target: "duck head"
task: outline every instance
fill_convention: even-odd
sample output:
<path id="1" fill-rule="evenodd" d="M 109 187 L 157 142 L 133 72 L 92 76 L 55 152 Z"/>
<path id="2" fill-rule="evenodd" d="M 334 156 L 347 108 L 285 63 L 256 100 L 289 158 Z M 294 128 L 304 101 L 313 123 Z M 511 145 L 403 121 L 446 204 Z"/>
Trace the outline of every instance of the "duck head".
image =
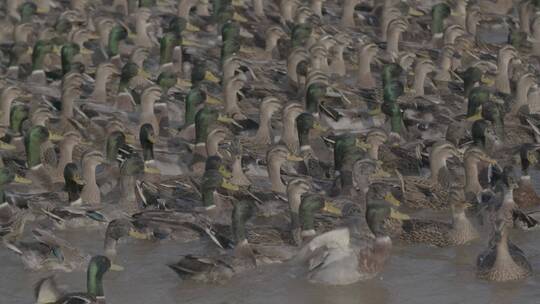
<path id="1" fill-rule="evenodd" d="M 358 54 L 359 69 L 358 74 L 358 84 L 361 88 L 366 89 L 371 89 L 375 87 L 376 83 L 374 78 L 371 72 L 371 64 L 373 60 L 379 52 L 378 46 L 374 43 L 361 43 Z"/>
<path id="2" fill-rule="evenodd" d="M 491 95 L 490 91 L 486 88 L 482 87 L 475 87 L 470 90 L 468 97 L 467 116 L 469 121 L 473 121 L 481 118 L 482 106 L 489 102 Z"/>
<path id="3" fill-rule="evenodd" d="M 49 140 L 49 132 L 47 128 L 43 126 L 36 125 L 31 128 L 25 136 L 24 140 L 26 153 L 27 157 L 28 168 L 32 168 L 41 164 L 41 157 L 40 153 L 41 149 L 40 146 L 48 140 Z"/>
<path id="4" fill-rule="evenodd" d="M 54 46 L 52 42 L 47 40 L 38 40 L 35 44 L 33 49 L 32 56 L 32 71 L 42 70 L 43 69 L 43 65 L 46 55 L 53 52 L 54 48 Z"/>
<path id="5" fill-rule="evenodd" d="M 462 159 L 462 155 L 458 151 L 456 147 L 451 143 L 445 141 L 441 141 L 434 144 L 430 153 L 429 157 L 430 161 L 431 179 L 436 182 L 438 181 L 438 175 L 441 168 L 446 167 L 446 162 L 449 158 L 453 157 L 457 157 L 458 159 Z"/>
<path id="6" fill-rule="evenodd" d="M 119 46 L 120 42 L 128 37 L 128 30 L 124 27 L 120 25 L 114 25 L 111 29 L 109 33 L 108 40 L 108 47 L 107 52 L 110 58 L 119 55 Z"/>
<path id="7" fill-rule="evenodd" d="M 446 19 L 451 15 L 451 9 L 448 4 L 443 2 L 433 6 L 431 12 L 431 17 L 432 22 L 431 29 L 432 35 L 435 39 L 437 37 L 441 37 L 444 30 L 445 26 L 444 24 Z"/>
<path id="8" fill-rule="evenodd" d="M 282 145 L 276 145 L 268 150 L 266 160 L 267 158 L 267 164 L 268 174 L 270 178 L 272 185 L 271 190 L 280 193 L 286 193 L 286 187 L 281 178 L 281 174 L 280 170 L 282 165 L 288 160 L 293 161 L 300 161 L 304 159 L 296 157 L 284 146 Z"/>
<path id="9" fill-rule="evenodd" d="M 156 141 L 156 137 L 155 133 L 151 124 L 148 123 L 144 124 L 140 127 L 139 137 L 141 146 L 143 151 L 143 155 L 144 161 L 149 161 L 154 159 L 154 155 L 153 146 L 154 145 Z"/>

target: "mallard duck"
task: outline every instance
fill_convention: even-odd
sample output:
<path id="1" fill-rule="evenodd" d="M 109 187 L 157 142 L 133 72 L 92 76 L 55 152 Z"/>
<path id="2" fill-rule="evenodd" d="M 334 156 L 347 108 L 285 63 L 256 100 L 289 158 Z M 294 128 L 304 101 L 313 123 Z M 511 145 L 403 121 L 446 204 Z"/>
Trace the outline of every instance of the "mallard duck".
<path id="1" fill-rule="evenodd" d="M 86 303 L 105 303 L 105 298 L 103 284 L 103 277 L 106 272 L 110 270 L 114 270 L 118 269 L 107 257 L 98 255 L 91 258 L 87 270 L 87 291 L 85 292 L 63 294 L 58 288 L 53 277 L 49 277 L 41 280 L 37 283 L 35 288 L 36 302 L 40 304 L 61 303 L 68 303 L 80 301 L 84 301 Z"/>
<path id="2" fill-rule="evenodd" d="M 365 218 L 370 231 L 375 235 L 375 239 L 367 242 L 362 236 L 362 232 L 365 228 L 358 219 L 349 227 L 336 229 L 317 236 L 304 246 L 297 258 L 308 263 L 308 281 L 315 283 L 329 285 L 348 285 L 358 281 L 371 279 L 380 272 L 390 254 L 392 243 L 391 239 L 385 235 L 382 229 L 383 222 L 389 217 L 400 217 L 398 212 L 393 211 L 389 203 L 378 201 L 368 201 Z"/>
<path id="3" fill-rule="evenodd" d="M 494 226 L 494 233 L 489 242 L 488 248 L 479 255 L 477 259 L 477 269 L 476 273 L 479 278 L 492 281 L 502 282 L 522 279 L 532 275 L 532 268 L 523 251 L 509 240 L 508 233 L 508 223 L 504 220 L 498 220 Z"/>
<path id="4" fill-rule="evenodd" d="M 538 161 L 536 155 L 538 147 L 535 145 L 529 144 L 525 144 L 521 146 L 519 153 L 521 164 L 522 175 L 521 176 L 518 184 L 518 188 L 513 191 L 514 199 L 517 205 L 521 208 L 528 208 L 536 206 L 540 202 L 540 198 L 534 189 L 529 172 L 529 168 L 535 165 Z"/>
<path id="5" fill-rule="evenodd" d="M 413 243 L 423 243 L 433 245 L 440 247 L 463 245 L 479 237 L 479 234 L 471 220 L 466 216 L 466 210 L 472 205 L 466 202 L 463 189 L 459 187 L 455 187 L 450 190 L 449 196 L 452 213 L 452 222 L 450 223 L 435 221 L 434 220 L 412 219 L 402 221 L 402 232 L 399 239 Z"/>
<path id="6" fill-rule="evenodd" d="M 447 189 L 441 187 L 440 180 L 446 182 L 448 177 L 447 174 L 446 163 L 447 159 L 453 156 L 460 157 L 459 153 L 453 145 L 447 142 L 439 142 L 433 146 L 430 155 L 430 166 L 431 176 L 427 179 L 423 177 L 411 176 L 403 176 L 404 191 L 403 192 L 405 205 L 414 208 L 426 208 L 445 209 L 449 207 L 446 199 L 448 195 Z"/>
<path id="7" fill-rule="evenodd" d="M 32 242 L 18 242 L 9 238 L 4 238 L 4 244 L 10 249 L 20 255 L 23 263 L 28 269 L 35 270 L 60 270 L 68 272 L 78 269 L 87 263 L 90 258 L 74 246 L 45 229 L 36 228 L 32 230 L 32 234 L 36 241 Z"/>

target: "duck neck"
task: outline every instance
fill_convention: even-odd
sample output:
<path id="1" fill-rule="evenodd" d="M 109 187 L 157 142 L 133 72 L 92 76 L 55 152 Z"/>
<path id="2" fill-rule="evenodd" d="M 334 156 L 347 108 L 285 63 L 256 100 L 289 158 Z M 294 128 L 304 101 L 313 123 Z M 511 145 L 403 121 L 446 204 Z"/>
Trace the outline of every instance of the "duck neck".
<path id="1" fill-rule="evenodd" d="M 478 20 L 475 14 L 471 13 L 468 13 L 466 17 L 466 26 L 467 32 L 473 36 L 474 37 L 476 37 L 477 30 Z"/>
<path id="2" fill-rule="evenodd" d="M 74 100 L 76 97 L 69 94 L 68 96 L 64 95 L 62 99 L 62 105 L 61 116 L 64 121 L 70 118 L 73 118 L 74 108 Z"/>
<path id="3" fill-rule="evenodd" d="M 30 138 L 28 143 L 26 146 L 26 148 L 28 167 L 31 168 L 35 167 L 41 164 L 41 143 L 35 139 Z"/>
<path id="4" fill-rule="evenodd" d="M 462 210 L 457 212 L 453 213 L 452 218 L 452 231 L 457 235 L 467 238 L 471 237 L 477 234 L 476 230 L 474 226 L 468 218 L 465 213 L 466 212 Z M 467 240 L 463 240 L 464 243 Z"/>
<path id="5" fill-rule="evenodd" d="M 470 159 L 465 159 L 464 161 L 465 173 L 465 193 L 470 192 L 475 194 L 475 195 L 482 191 L 482 188 L 479 181 L 478 176 L 478 163 L 476 160 Z"/>
<path id="6" fill-rule="evenodd" d="M 430 162 L 431 179 L 433 182 L 437 182 L 439 173 L 442 168 L 446 167 L 446 158 L 443 157 L 439 155 L 433 155 L 433 157 L 431 157 Z"/>
<path id="7" fill-rule="evenodd" d="M 106 88 L 108 81 L 110 78 L 110 73 L 106 72 L 106 69 L 102 68 L 98 68 L 97 73 L 94 84 L 93 96 L 97 101 L 98 102 L 105 102 L 107 97 Z"/>
<path id="8" fill-rule="evenodd" d="M 370 142 L 371 147 L 368 150 L 368 155 L 369 155 L 371 159 L 378 160 L 378 152 L 381 144 L 377 143 Z"/>
<path id="9" fill-rule="evenodd" d="M 253 3 L 254 11 L 256 16 L 260 17 L 265 16 L 264 9 L 264 4 L 263 0 L 254 0 Z"/>
<path id="10" fill-rule="evenodd" d="M 206 150 L 207 148 L 207 156 L 213 156 L 220 155 L 218 149 L 220 141 L 221 143 L 222 138 L 212 137 L 214 136 L 209 136 L 207 139 Z"/>
<path id="11" fill-rule="evenodd" d="M 298 128 L 298 135 L 299 143 L 299 147 L 301 151 L 307 150 L 311 148 L 310 146 L 309 135 L 309 129 L 303 128 Z"/>
<path id="12" fill-rule="evenodd" d="M 388 30 L 389 32 L 387 36 L 387 53 L 390 55 L 397 55 L 399 52 L 399 43 L 401 35 L 401 32 L 402 31 L 390 28 Z"/>
<path id="13" fill-rule="evenodd" d="M 415 74 L 414 82 L 414 86 L 415 92 L 417 96 L 423 96 L 424 94 L 424 88 L 425 80 L 428 72 L 423 69 L 418 69 Z"/>
<path id="14" fill-rule="evenodd" d="M 355 7 L 358 2 L 358 0 L 345 0 L 343 6 L 342 17 L 341 21 L 343 26 L 347 27 L 351 27 L 355 25 L 354 18 Z"/>
<path id="15" fill-rule="evenodd" d="M 83 161 L 83 171 L 84 179 L 86 183 L 87 186 L 93 186 L 97 187 L 96 179 L 96 175 L 95 171 L 98 164 L 92 161 Z"/>
<path id="16" fill-rule="evenodd" d="M 269 175 L 272 186 L 272 191 L 280 193 L 285 193 L 286 191 L 286 187 L 283 183 L 281 179 L 281 166 L 283 163 L 282 161 L 278 161 L 273 159 L 274 158 L 270 158 L 270 162 L 268 166 L 268 175 Z"/>
<path id="17" fill-rule="evenodd" d="M 363 88 L 369 89 L 375 87 L 375 81 L 372 74 L 371 68 L 371 64 L 373 57 L 373 55 L 369 55 L 365 54 L 367 52 L 361 52 L 359 58 L 359 68 L 358 77 L 360 86 Z"/>
<path id="18" fill-rule="evenodd" d="M 525 79 L 526 80 L 519 81 L 517 87 L 516 98 L 516 102 L 512 110 L 512 113 L 517 113 L 517 112 L 521 107 L 522 106 L 527 104 L 528 102 L 528 93 L 533 84 L 532 82 Z"/>
<path id="19" fill-rule="evenodd" d="M 196 2 L 197 1 L 191 0 L 181 0 L 178 6 L 178 16 L 185 19 L 186 20 L 188 20 L 191 9 L 195 6 Z"/>
<path id="20" fill-rule="evenodd" d="M 153 143 L 144 141 L 142 144 L 143 156 L 144 161 L 149 161 L 154 160 L 154 156 Z"/>
<path id="21" fill-rule="evenodd" d="M 136 37 L 137 45 L 144 47 L 151 47 L 152 45 L 152 41 L 151 41 L 147 32 L 147 28 L 148 24 L 146 20 L 142 18 L 138 18 L 136 22 Z"/>
<path id="22" fill-rule="evenodd" d="M 496 85 L 498 90 L 502 93 L 509 94 L 511 93 L 510 82 L 508 73 L 509 65 L 511 58 L 504 56 L 500 55 L 499 57 L 498 64 L 498 68 L 496 80 Z"/>
<path id="23" fill-rule="evenodd" d="M 241 111 L 238 105 L 238 99 L 237 94 L 238 90 L 234 85 L 233 81 L 230 81 L 225 87 L 225 93 L 224 91 L 225 98 L 225 109 L 226 113 L 231 114 L 241 113 Z"/>
<path id="24" fill-rule="evenodd" d="M 266 35 L 265 46 L 265 50 L 267 53 L 271 53 L 275 48 L 276 47 L 280 37 L 278 35 L 271 33 L 270 33 Z"/>
<path id="25" fill-rule="evenodd" d="M 520 30 L 520 31 L 526 33 L 528 36 L 530 33 L 530 8 L 531 10 L 530 2 L 526 2 L 520 6 L 519 9 Z"/>
<path id="26" fill-rule="evenodd" d="M 98 265 L 92 264 L 92 262 L 89 266 L 87 273 L 87 290 L 88 294 L 93 296 L 97 298 L 104 298 L 103 279 L 103 272 L 99 269 Z"/>
<path id="27" fill-rule="evenodd" d="M 260 112 L 260 123 L 255 137 L 258 141 L 258 142 L 266 144 L 271 144 L 272 142 L 271 129 L 271 118 L 273 115 L 274 111 L 265 107 L 263 107 Z"/>
<path id="28" fill-rule="evenodd" d="M 215 190 L 217 190 L 213 188 L 211 189 L 207 189 L 207 190 L 202 192 L 202 200 L 203 206 L 207 208 L 210 207 L 215 206 L 214 196 L 215 194 Z"/>
<path id="29" fill-rule="evenodd" d="M 299 114 L 295 112 L 293 113 L 289 113 L 286 117 L 283 126 L 283 132 L 282 137 L 283 141 L 292 152 L 296 152 L 298 148 L 298 141 L 299 143 L 298 135 L 296 131 L 296 118 Z"/>
<path id="30" fill-rule="evenodd" d="M 1 103 L 2 119 L 1 124 L 4 126 L 9 126 L 10 124 L 11 107 L 15 97 L 11 96 L 7 96 L 3 95 L 2 98 Z"/>
<path id="31" fill-rule="evenodd" d="M 65 187 L 67 194 L 68 192 L 68 198 L 70 204 L 79 200 L 81 194 L 82 186 L 71 180 L 66 180 L 65 183 Z"/>
<path id="32" fill-rule="evenodd" d="M 63 170 L 65 165 L 73 161 L 72 157 L 74 148 L 77 144 L 69 142 L 64 142 L 60 147 L 59 159 L 58 164 L 60 170 Z"/>
<path id="33" fill-rule="evenodd" d="M 155 100 L 151 98 L 146 98 L 141 101 L 141 115 L 146 116 L 144 115 L 151 116 L 149 115 L 154 115 L 154 110 Z"/>
<path id="34" fill-rule="evenodd" d="M 43 70 L 44 60 L 46 56 L 47 53 L 39 51 L 36 51 L 36 54 L 33 54 L 32 59 L 32 71 L 38 71 Z"/>

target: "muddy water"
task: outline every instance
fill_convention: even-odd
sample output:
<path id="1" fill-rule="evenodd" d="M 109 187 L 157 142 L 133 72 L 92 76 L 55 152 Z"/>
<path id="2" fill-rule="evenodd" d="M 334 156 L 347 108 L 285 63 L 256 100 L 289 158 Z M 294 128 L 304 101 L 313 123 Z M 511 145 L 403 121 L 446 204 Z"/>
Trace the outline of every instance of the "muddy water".
<path id="1" fill-rule="evenodd" d="M 136 304 L 157 303 L 161 304 L 186 303 L 208 304 L 273 303 L 348 304 L 417 303 L 472 303 L 477 304 L 538 303 L 540 296 L 540 277 L 536 275 L 523 281 L 508 283 L 494 283 L 478 280 L 475 276 L 475 262 L 477 254 L 485 247 L 485 239 L 464 247 L 441 249 L 421 245 L 411 246 L 396 244 L 392 257 L 384 271 L 376 279 L 344 287 L 327 287 L 309 284 L 303 278 L 298 268 L 287 265 L 266 266 L 221 285 L 203 285 L 190 282 L 181 282 L 175 273 L 165 265 L 175 261 L 180 254 L 202 253 L 212 245 L 202 241 L 180 244 L 172 242 L 152 242 L 131 240 L 119 246 L 119 259 L 117 263 L 125 267 L 124 272 L 109 272 L 105 279 L 105 290 L 108 303 L 119 304 L 131 303 Z M 48 272 L 32 272 L 25 270 L 18 257 L 4 247 L 0 247 L 0 304 L 33 303 L 33 286 L 38 279 L 53 274 Z M 522 232 L 516 231 L 512 236 L 512 240 L 523 249 L 536 272 L 540 272 L 540 231 Z M 91 254 L 101 253 L 103 230 L 90 233 L 82 230 L 59 234 Z M 81 272 L 56 273 L 57 281 L 63 286 L 73 291 L 85 289 L 85 275 Z M 535 172 L 532 179 L 539 183 L 540 174 Z"/>

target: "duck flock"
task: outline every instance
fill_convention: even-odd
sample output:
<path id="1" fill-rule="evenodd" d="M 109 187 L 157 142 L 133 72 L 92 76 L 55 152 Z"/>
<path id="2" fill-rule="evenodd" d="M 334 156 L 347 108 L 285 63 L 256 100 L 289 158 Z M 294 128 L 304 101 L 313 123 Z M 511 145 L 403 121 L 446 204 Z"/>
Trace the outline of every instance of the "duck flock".
<path id="1" fill-rule="evenodd" d="M 498 281 L 520 280 L 535 273 L 524 251 L 509 238 L 538 227 L 537 209 L 540 205 L 530 174 L 537 165 L 540 146 L 540 92 L 537 77 L 540 73 L 540 1 L 480 0 L 421 1 L 411 0 L 7 0 L 0 2 L 0 196 L 0 234 L 4 247 L 19 257 L 26 270 L 44 273 L 35 290 L 36 303 L 105 303 L 104 276 L 108 270 L 123 270 L 118 262 L 127 242 L 187 242 L 205 238 L 212 246 L 201 255 L 171 252 L 169 266 L 183 281 L 192 280 L 205 284 L 221 283 L 263 265 L 281 263 L 303 269 L 298 276 L 314 284 L 345 285 L 375 278 L 392 255 L 392 243 L 432 245 L 431 250 L 480 242 L 484 248 L 470 264 L 479 280 Z M 87 271 L 87 292 L 70 293 L 59 290 L 50 272 Z M 73 233 L 102 236 L 103 246 L 90 254 L 58 236 Z"/>

